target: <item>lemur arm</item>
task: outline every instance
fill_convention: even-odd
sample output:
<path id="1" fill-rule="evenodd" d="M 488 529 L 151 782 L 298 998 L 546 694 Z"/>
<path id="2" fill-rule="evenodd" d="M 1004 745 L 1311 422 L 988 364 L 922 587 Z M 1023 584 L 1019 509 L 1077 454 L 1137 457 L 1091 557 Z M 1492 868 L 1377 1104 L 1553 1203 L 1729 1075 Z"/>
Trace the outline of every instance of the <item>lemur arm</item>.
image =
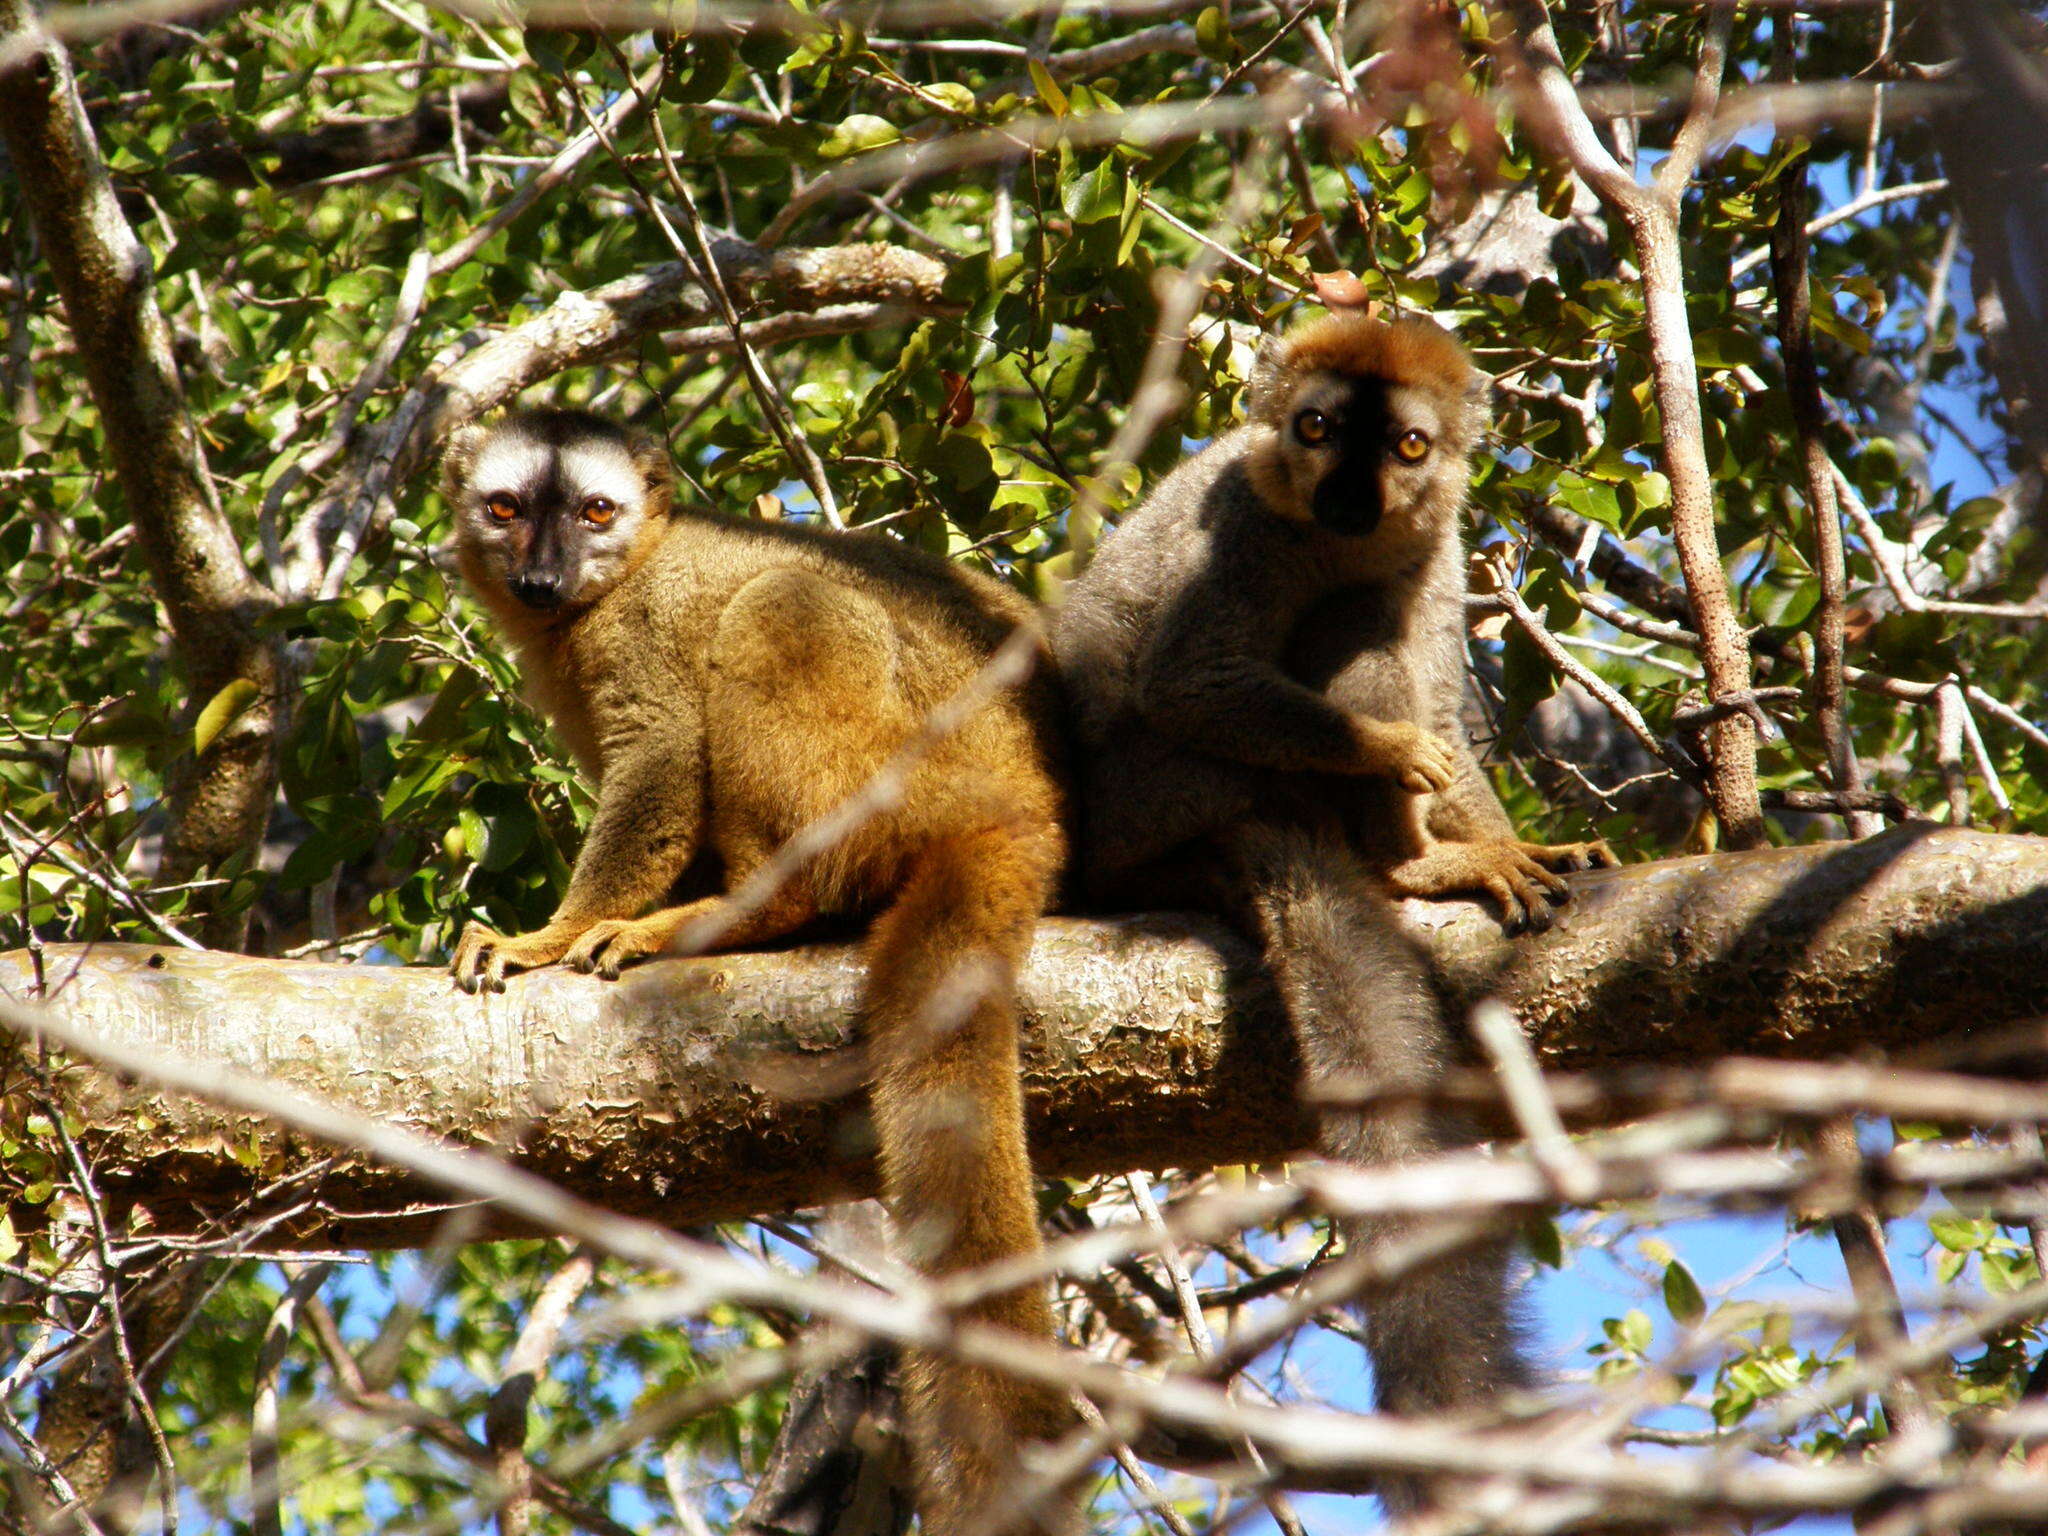
<path id="1" fill-rule="evenodd" d="M 699 850 L 705 817 L 702 731 L 694 704 L 677 698 L 665 731 L 649 733 L 608 753 L 597 808 L 575 864 L 568 891 L 545 927 L 523 935 L 504 937 L 481 923 L 470 923 L 461 936 L 451 969 L 463 990 L 502 990 L 505 971 L 543 966 L 561 959 L 580 936 L 601 921 L 632 918 L 668 893 Z"/>
<path id="2" fill-rule="evenodd" d="M 1134 678 L 1135 707 L 1151 728 L 1209 754 L 1253 765 L 1289 770 L 1384 775 L 1418 791 L 1441 789 L 1451 783 L 1453 763 L 1445 745 L 1407 721 L 1378 719 L 1349 712 L 1287 676 L 1278 664 L 1280 641 L 1272 595 L 1210 578 L 1193 584 L 1165 615 L 1138 660 Z"/>

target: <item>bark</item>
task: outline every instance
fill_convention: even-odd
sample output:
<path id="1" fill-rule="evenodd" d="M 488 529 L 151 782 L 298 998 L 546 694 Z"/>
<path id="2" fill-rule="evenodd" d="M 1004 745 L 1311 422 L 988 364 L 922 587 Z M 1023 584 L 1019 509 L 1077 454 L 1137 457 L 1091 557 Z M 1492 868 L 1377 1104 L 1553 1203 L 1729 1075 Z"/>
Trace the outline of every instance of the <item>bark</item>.
<path id="1" fill-rule="evenodd" d="M 1771 260 L 1782 358 L 1804 474 L 1807 511 L 1813 538 L 1812 565 L 1821 587 L 1814 619 L 1813 709 L 1832 789 L 1853 795 L 1863 788 L 1860 765 L 1844 725 L 1844 667 L 1847 584 L 1843 533 L 1824 436 L 1827 415 L 1811 334 L 1809 249 L 1804 225 L 1809 215 L 1808 152 L 1802 149 L 1779 173 L 1777 217 L 1772 231 Z M 1874 814 L 1850 812 L 1846 821 L 1852 836 L 1865 836 L 1880 829 Z M 1775 41 L 1779 75 L 1791 78 L 1792 48 L 1789 30 Z M 1790 137 L 1781 131 L 1778 142 L 1784 145 Z"/>
<path id="2" fill-rule="evenodd" d="M 214 494 L 172 355 L 170 330 L 155 300 L 150 259 L 120 211 L 77 93 L 68 58 L 39 28 L 26 0 L 0 0 L 0 52 L 24 60 L 0 72 L 0 134 L 20 184 L 44 262 L 55 279 L 120 485 L 190 690 L 190 717 L 237 684 L 247 701 L 200 753 L 173 773 L 162 870 L 169 881 L 185 880 L 240 855 L 253 859 L 262 839 L 276 782 L 276 745 L 286 710 L 279 645 L 258 633 L 255 621 L 276 605 L 275 597 L 251 575 Z M 211 944 L 236 948 L 246 925 L 241 915 L 208 908 L 207 892 L 199 893 L 200 931 Z"/>
<path id="3" fill-rule="evenodd" d="M 730 1527 L 729 1536 L 904 1536 L 913 1514 L 907 1456 L 901 1442 L 892 1349 L 877 1347 L 800 1378 L 791 1389 L 788 1413 L 748 1504 Z"/>
<path id="4" fill-rule="evenodd" d="M 651 963 L 610 984 L 552 969 L 513 979 L 503 996 L 465 998 L 436 970 L 269 961 L 130 945 L 47 949 L 53 1005 L 90 1029 L 255 1072 L 297 1089 L 464 1142 L 501 1147 L 519 1163 L 611 1208 L 685 1224 L 871 1193 L 871 1136 L 855 1094 L 858 951 L 839 945 Z M 1668 861 L 1575 877 L 1576 899 L 1551 932 L 1510 941 L 1480 908 L 1460 903 L 1410 904 L 1448 995 L 1461 1006 L 1490 993 L 1504 997 L 1552 1065 L 1693 1064 L 1731 1054 L 1794 1057 L 1889 1051 L 1993 1029 L 2048 1010 L 2039 934 L 2048 929 L 2048 840 L 1914 824 L 1866 841 Z M 1031 1133 L 1040 1171 L 1062 1176 L 1277 1160 L 1311 1145 L 1311 1128 L 1293 1093 L 1294 1057 L 1264 978 L 1244 943 L 1203 919 L 1149 914 L 1104 921 L 1046 920 L 1021 981 Z M 270 1180 L 336 1154 L 316 1193 L 331 1213 L 296 1235 L 355 1244 L 415 1241 L 440 1205 L 434 1192 L 346 1150 L 309 1146 L 253 1117 L 176 1099 L 81 1068 L 72 1080 L 103 1190 L 146 1205 L 159 1226 L 185 1229 Z M 0 984 L 19 997 L 29 992 L 30 957 L 0 955 Z"/>

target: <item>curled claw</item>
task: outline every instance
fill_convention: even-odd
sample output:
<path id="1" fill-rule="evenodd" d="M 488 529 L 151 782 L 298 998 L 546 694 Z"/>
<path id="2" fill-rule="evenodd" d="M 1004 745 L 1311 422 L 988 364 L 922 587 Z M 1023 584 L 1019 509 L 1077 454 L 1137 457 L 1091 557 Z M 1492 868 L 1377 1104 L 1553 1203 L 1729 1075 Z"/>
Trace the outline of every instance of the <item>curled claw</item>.
<path id="1" fill-rule="evenodd" d="M 465 928 L 450 964 L 456 986 L 471 995 L 481 991 L 504 992 L 507 971 L 529 969 L 547 964 L 559 958 L 568 945 L 569 932 L 554 925 L 516 937 L 506 937 L 474 921 Z"/>
<path id="2" fill-rule="evenodd" d="M 472 922 L 465 927 L 452 958 L 450 968 L 456 986 L 464 992 L 473 995 L 486 988 L 496 991 L 503 991 L 503 963 L 496 953 L 504 938 L 483 924 Z"/>
<path id="3" fill-rule="evenodd" d="M 671 934 L 672 924 L 658 914 L 653 918 L 604 920 L 587 929 L 567 951 L 563 962 L 579 972 L 595 974 L 606 980 L 616 980 L 627 962 L 654 953 L 664 946 Z"/>
<path id="4" fill-rule="evenodd" d="M 1434 736 L 1407 721 L 1386 721 L 1363 719 L 1354 721 L 1358 742 L 1357 770 L 1387 776 L 1406 790 L 1420 795 L 1448 789 L 1456 775 L 1456 759 L 1450 748 Z"/>
<path id="5" fill-rule="evenodd" d="M 1576 871 L 1597 868 L 1618 868 L 1620 862 L 1604 841 L 1596 839 L 1591 841 L 1551 845 L 1524 843 L 1520 845 L 1524 853 L 1548 870 Z"/>
<path id="6" fill-rule="evenodd" d="M 562 963 L 571 969 L 580 973 L 589 974 L 599 969 L 602 954 L 609 942 L 623 925 L 617 921 L 607 920 L 592 925 L 566 951 Z"/>
<path id="7" fill-rule="evenodd" d="M 1425 771 L 1433 780 L 1433 788 L 1438 791 L 1446 790 L 1455 782 L 1457 771 L 1457 762 L 1452 750 L 1434 736 L 1425 736 L 1424 740 L 1429 752 L 1429 760 L 1425 766 Z"/>
<path id="8" fill-rule="evenodd" d="M 1504 907 L 1509 926 L 1535 931 L 1547 930 L 1552 921 L 1551 907 L 1568 899 L 1569 889 L 1559 875 L 1531 856 L 1525 846 L 1511 850 L 1489 888 Z M 1513 898 L 1502 893 L 1504 886 Z"/>
<path id="9" fill-rule="evenodd" d="M 1455 779 L 1456 766 L 1455 759 L 1449 748 L 1431 734 L 1417 730 L 1405 764 L 1398 771 L 1397 780 L 1405 790 L 1419 794 L 1440 792 L 1449 788 Z"/>

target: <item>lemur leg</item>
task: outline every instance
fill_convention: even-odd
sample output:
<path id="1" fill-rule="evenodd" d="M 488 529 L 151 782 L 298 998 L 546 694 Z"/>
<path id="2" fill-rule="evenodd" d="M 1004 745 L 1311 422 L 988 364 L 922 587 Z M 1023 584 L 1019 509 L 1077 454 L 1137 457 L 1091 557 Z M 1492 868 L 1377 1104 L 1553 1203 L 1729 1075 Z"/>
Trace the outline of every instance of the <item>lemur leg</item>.
<path id="1" fill-rule="evenodd" d="M 723 919 L 706 940 L 689 951 L 695 953 L 744 949 L 773 943 L 801 929 L 817 917 L 817 908 L 801 881 L 791 880 L 768 895 L 759 905 L 742 911 L 726 896 L 708 897 L 632 919 L 599 921 L 584 931 L 561 958 L 569 968 L 615 979 L 627 961 L 667 951 L 700 920 Z"/>

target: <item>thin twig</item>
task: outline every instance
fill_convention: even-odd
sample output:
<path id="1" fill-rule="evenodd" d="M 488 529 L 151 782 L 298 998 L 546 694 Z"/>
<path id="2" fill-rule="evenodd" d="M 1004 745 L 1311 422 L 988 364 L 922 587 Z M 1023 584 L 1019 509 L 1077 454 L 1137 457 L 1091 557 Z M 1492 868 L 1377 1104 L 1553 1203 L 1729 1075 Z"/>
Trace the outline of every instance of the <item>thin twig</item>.
<path id="1" fill-rule="evenodd" d="M 1555 1106 L 1544 1089 L 1541 1070 L 1524 1034 L 1508 1009 L 1495 999 L 1484 1000 L 1471 1011 L 1472 1029 L 1492 1063 L 1509 1106 L 1527 1142 L 1533 1160 L 1550 1177 L 1562 1202 L 1580 1206 L 1589 1202 L 1598 1178 L 1590 1161 L 1571 1143 Z"/>

